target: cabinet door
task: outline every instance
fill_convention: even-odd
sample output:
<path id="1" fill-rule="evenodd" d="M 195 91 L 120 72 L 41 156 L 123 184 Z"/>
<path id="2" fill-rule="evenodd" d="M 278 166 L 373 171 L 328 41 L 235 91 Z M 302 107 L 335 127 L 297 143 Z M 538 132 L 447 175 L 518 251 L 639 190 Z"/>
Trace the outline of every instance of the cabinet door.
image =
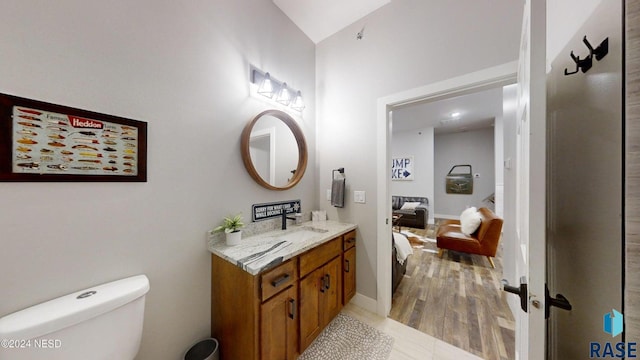
<path id="1" fill-rule="evenodd" d="M 343 266 L 343 305 L 347 304 L 355 294 L 356 288 L 356 248 L 352 247 L 344 253 Z"/>
<path id="2" fill-rule="evenodd" d="M 295 285 L 268 300 L 261 305 L 261 323 L 260 327 L 261 351 L 261 360 L 272 360 L 295 359 L 298 355 L 298 318 L 297 289 Z"/>
<path id="3" fill-rule="evenodd" d="M 342 308 L 342 268 L 341 257 L 338 256 L 324 266 L 325 286 L 325 290 L 322 294 L 321 308 L 321 312 L 323 312 L 323 327 L 327 325 L 340 311 Z"/>
<path id="4" fill-rule="evenodd" d="M 324 282 L 324 272 L 322 267 L 312 272 L 300 281 L 300 345 L 300 352 L 304 351 L 319 334 L 323 328 L 321 312 L 321 298 Z"/>

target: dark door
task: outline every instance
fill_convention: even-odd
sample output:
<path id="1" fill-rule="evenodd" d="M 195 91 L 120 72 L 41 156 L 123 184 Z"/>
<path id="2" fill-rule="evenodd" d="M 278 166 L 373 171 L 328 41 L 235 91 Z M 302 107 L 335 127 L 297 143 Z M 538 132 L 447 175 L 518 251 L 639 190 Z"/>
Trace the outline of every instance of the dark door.
<path id="1" fill-rule="evenodd" d="M 603 331 L 603 316 L 615 309 L 622 313 L 622 268 L 623 160 L 623 113 L 622 2 L 618 0 L 602 2 L 554 61 L 547 77 L 548 170 L 547 281 L 552 296 L 560 292 L 571 302 L 572 310 L 568 311 L 552 308 L 547 324 L 548 343 L 547 350 L 549 359 L 588 359 L 591 342 L 619 342 L 622 336 L 615 338 Z M 589 65 L 584 59 L 590 56 L 589 45 L 596 50 L 608 37 L 608 54 L 602 58 L 594 52 L 588 71 L 583 72 Z M 571 51 L 583 62 L 577 73 L 565 75 L 576 70 L 577 64 L 570 56 Z"/>

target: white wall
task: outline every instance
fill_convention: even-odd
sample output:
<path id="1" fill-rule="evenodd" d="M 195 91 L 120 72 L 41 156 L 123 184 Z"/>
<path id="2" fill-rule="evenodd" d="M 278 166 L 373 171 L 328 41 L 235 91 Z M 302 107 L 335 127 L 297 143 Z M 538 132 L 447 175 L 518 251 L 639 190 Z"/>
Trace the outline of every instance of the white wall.
<path id="1" fill-rule="evenodd" d="M 434 139 L 435 159 L 434 175 L 435 193 L 434 210 L 436 217 L 457 218 L 464 209 L 471 206 L 480 207 L 490 207 L 488 203 L 482 201 L 495 191 L 494 128 L 487 128 L 478 130 L 455 133 L 436 134 Z M 473 178 L 473 194 L 446 194 L 446 175 L 454 165 L 471 165 L 473 174 L 480 174 L 479 178 Z M 469 168 L 456 168 L 455 172 L 467 171 Z"/>
<path id="2" fill-rule="evenodd" d="M 547 60 L 549 64 L 558 56 L 577 29 L 579 29 L 603 0 L 547 0 Z M 570 57 L 569 52 L 565 56 Z"/>
<path id="3" fill-rule="evenodd" d="M 305 212 L 317 207 L 315 143 L 315 47 L 270 0 L 232 0 L 176 2 L 143 0 L 135 1 L 61 0 L 57 1 L 3 0 L 0 16 L 1 92 L 148 122 L 148 183 L 0 183 L 0 316 L 83 288 L 135 274 L 147 274 L 152 284 L 148 295 L 140 359 L 178 359 L 192 342 L 210 334 L 210 255 L 206 247 L 206 231 L 219 223 L 223 216 L 242 211 L 248 220 L 252 204 L 300 197 Z M 301 90 L 307 105 L 300 123 L 310 148 L 309 168 L 299 185 L 285 192 L 269 191 L 258 186 L 245 171 L 240 154 L 240 135 L 245 124 L 259 112 L 273 106 L 249 96 L 249 67 L 250 62 Z"/>
<path id="4" fill-rule="evenodd" d="M 341 209 L 332 208 L 327 201 L 321 201 L 321 208 L 328 210 L 329 218 L 358 223 L 358 248 L 357 289 L 362 295 L 376 299 L 377 237 L 377 224 L 386 220 L 377 218 L 377 206 L 385 199 L 377 199 L 376 162 L 377 136 L 376 119 L 376 101 L 380 97 L 517 60 L 524 0 L 469 0 L 451 1 L 395 0 L 362 20 L 355 23 L 317 45 L 316 60 L 318 123 L 319 197 L 323 198 L 325 190 L 329 188 L 331 169 L 344 166 L 350 190 L 364 190 L 367 194 L 367 204 L 354 204 L 351 191 L 346 194 L 346 206 Z M 363 28 L 366 24 L 364 39 L 358 41 L 355 34 Z"/>
<path id="5" fill-rule="evenodd" d="M 425 128 L 425 129 L 397 132 L 393 132 L 392 143 L 392 157 L 414 156 L 414 180 L 410 181 L 392 181 L 391 186 L 391 195 L 427 197 L 429 201 L 429 220 L 433 223 L 433 210 L 434 188 L 433 178 L 434 158 L 434 128 Z"/>

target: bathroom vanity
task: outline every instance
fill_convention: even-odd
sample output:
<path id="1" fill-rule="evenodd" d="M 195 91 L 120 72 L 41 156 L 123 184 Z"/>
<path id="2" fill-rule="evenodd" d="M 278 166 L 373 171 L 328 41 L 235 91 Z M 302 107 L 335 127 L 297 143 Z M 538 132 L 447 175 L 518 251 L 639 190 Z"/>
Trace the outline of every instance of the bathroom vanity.
<path id="1" fill-rule="evenodd" d="M 211 243 L 209 249 L 212 253 L 212 303 L 211 314 L 212 334 L 220 343 L 221 359 L 253 359 L 257 360 L 278 359 L 295 359 L 304 351 L 355 294 L 355 254 L 356 225 L 328 221 L 317 223 L 308 222 L 283 230 L 273 231 L 243 239 L 241 245 L 230 247 L 221 242 Z"/>

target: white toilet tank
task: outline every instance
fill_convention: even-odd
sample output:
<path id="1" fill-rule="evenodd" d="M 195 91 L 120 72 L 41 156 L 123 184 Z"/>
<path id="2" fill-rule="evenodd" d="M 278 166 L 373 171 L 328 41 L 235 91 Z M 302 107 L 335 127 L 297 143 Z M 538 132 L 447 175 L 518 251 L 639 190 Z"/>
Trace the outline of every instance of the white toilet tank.
<path id="1" fill-rule="evenodd" d="M 145 296 L 149 289 L 149 281 L 145 275 L 139 275 L 93 287 L 45 302 L 0 318 L 0 360 L 75 360 L 84 359 L 107 360 L 132 360 L 139 351 L 143 325 L 145 300 Z"/>

